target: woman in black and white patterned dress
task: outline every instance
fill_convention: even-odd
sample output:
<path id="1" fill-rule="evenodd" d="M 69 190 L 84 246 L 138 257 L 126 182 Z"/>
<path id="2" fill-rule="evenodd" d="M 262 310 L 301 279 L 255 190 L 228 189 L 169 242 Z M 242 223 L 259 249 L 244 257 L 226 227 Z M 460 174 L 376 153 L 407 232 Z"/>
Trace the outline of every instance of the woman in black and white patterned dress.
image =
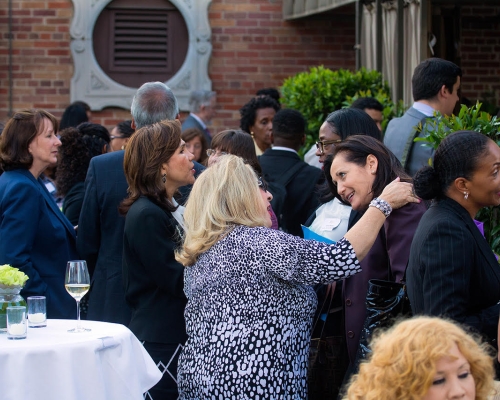
<path id="1" fill-rule="evenodd" d="M 411 194 L 411 184 L 396 182 L 390 184 L 358 223 L 335 246 L 306 240 L 278 231 L 269 229 L 271 222 L 268 211 L 272 195 L 259 189 L 257 175 L 240 158 L 229 155 L 221 157 L 217 163 L 202 174 L 194 185 L 184 213 L 186 233 L 184 245 L 175 258 L 185 266 L 185 292 L 189 301 L 185 313 L 188 341 L 179 359 L 178 380 L 180 399 L 303 399 L 307 397 L 306 375 L 312 315 L 316 307 L 316 295 L 310 285 L 345 278 L 360 271 L 359 262 L 367 253 L 391 208 L 396 208 L 416 199 Z"/>

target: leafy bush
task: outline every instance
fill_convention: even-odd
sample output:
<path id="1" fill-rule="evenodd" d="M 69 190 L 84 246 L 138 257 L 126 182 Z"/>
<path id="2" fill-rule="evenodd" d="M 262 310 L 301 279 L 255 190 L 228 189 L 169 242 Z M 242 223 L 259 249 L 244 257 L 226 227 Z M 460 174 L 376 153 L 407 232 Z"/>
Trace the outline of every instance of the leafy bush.
<path id="1" fill-rule="evenodd" d="M 421 138 L 416 138 L 415 141 L 422 141 L 426 142 L 435 149 L 436 149 L 445 137 L 454 132 L 462 130 L 469 130 L 478 132 L 487 136 L 500 146 L 500 120 L 481 110 L 481 103 L 477 102 L 475 106 L 469 107 L 462 105 L 458 115 L 445 116 L 436 111 L 434 119 L 428 119 L 425 126 L 426 136 Z M 492 207 L 482 208 L 475 218 L 484 223 L 484 231 L 486 239 L 495 253 L 500 255 L 500 206 Z M 416 130 L 422 131 L 422 125 L 420 124 Z"/>
<path id="2" fill-rule="evenodd" d="M 351 106 L 353 102 L 359 98 L 364 97 L 373 97 L 381 103 L 383 107 L 382 116 L 383 114 L 382 128 L 382 132 L 384 132 L 390 120 L 395 117 L 400 117 L 405 113 L 406 109 L 402 100 L 400 100 L 395 104 L 392 100 L 389 94 L 382 90 L 380 90 L 372 94 L 371 90 L 363 91 L 362 89 L 353 96 L 346 96 L 346 99 L 343 103 L 343 108 L 347 108 Z"/>
<path id="3" fill-rule="evenodd" d="M 308 148 L 317 140 L 319 128 L 330 113 L 341 108 L 347 96 L 352 96 L 361 91 L 370 91 L 375 94 L 381 92 L 390 97 L 390 90 L 388 84 L 383 79 L 382 74 L 376 71 L 368 71 L 364 68 L 356 72 L 341 69 L 334 71 L 320 66 L 311 68 L 309 72 L 303 72 L 286 79 L 281 87 L 282 101 L 288 108 L 296 109 L 302 113 L 308 122 L 306 144 Z"/>

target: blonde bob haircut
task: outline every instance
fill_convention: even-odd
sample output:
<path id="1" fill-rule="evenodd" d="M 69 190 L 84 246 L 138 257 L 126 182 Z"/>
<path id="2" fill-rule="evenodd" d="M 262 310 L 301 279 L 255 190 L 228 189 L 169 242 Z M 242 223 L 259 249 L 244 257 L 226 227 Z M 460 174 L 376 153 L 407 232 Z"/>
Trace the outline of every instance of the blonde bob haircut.
<path id="1" fill-rule="evenodd" d="M 226 235 L 237 225 L 242 225 L 252 227 L 265 226 L 267 220 L 263 212 L 262 200 L 259 189 L 257 176 L 251 167 L 244 162 L 242 158 L 232 155 L 224 155 L 217 160 L 219 161 L 203 172 L 197 179 L 188 198 L 184 215 L 185 231 L 185 238 L 183 246 L 176 254 L 176 260 L 185 266 L 190 266 L 194 264 L 201 254 L 205 252 Z"/>
<path id="2" fill-rule="evenodd" d="M 467 333 L 453 322 L 435 317 L 425 317 L 421 316 L 403 321 L 381 334 L 372 341 L 373 352 L 369 360 L 361 364 L 359 374 L 353 376 L 345 399 L 352 400 L 360 399 L 367 400 L 395 400 L 399 399 L 420 400 L 427 394 L 435 378 L 436 364 L 440 358 L 447 356 L 455 343 L 470 365 L 470 371 L 475 381 L 476 393 L 475 400 L 486 400 L 493 392 L 493 381 L 494 377 L 493 360 L 489 353 L 492 348 Z"/>

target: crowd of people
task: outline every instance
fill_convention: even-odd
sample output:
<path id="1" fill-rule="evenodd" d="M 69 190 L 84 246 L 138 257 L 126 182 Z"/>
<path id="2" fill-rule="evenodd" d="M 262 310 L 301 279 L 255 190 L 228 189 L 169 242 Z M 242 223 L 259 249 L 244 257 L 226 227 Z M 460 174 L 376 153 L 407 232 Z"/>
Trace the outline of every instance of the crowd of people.
<path id="1" fill-rule="evenodd" d="M 481 133 L 466 131 L 450 133 L 435 151 L 414 140 L 419 133 L 413 128 L 437 111 L 450 115 L 457 101 L 461 77 L 460 67 L 435 57 L 418 65 L 412 80 L 415 103 L 402 118 L 391 120 L 383 137 L 381 104 L 371 98 L 358 99 L 351 108 L 331 111 L 320 128 L 316 145 L 303 160 L 298 155 L 305 142 L 306 122 L 300 111 L 282 108 L 276 89 L 262 89 L 241 107 L 239 123 L 213 134 L 208 127 L 217 110 L 216 92 L 200 90 L 192 92 L 189 115 L 181 123 L 177 100 L 171 89 L 162 82 L 147 82 L 138 89 L 131 104 L 131 118 L 108 129 L 91 121 L 91 109 L 80 101 L 69 106 L 60 121 L 45 110 L 20 110 L 7 122 L 0 138 L 0 264 L 11 264 L 30 276 L 21 294 L 46 296 L 48 318 L 74 318 L 74 301 L 63 287 L 67 260 L 86 259 L 92 279 L 85 312 L 87 319 L 125 324 L 137 336 L 164 375 L 148 394 L 150 399 L 325 399 L 445 399 L 450 398 L 487 399 L 494 391 L 495 370 L 492 353 L 499 333 L 500 268 L 475 216 L 484 207 L 500 205 L 500 147 Z M 402 320 L 386 332 L 377 332 L 371 344 L 372 356 L 362 359 L 358 350 L 367 311 L 365 299 L 371 279 L 406 283 L 414 317 Z M 336 338 L 336 374 L 313 379 L 308 374 L 311 339 Z"/>

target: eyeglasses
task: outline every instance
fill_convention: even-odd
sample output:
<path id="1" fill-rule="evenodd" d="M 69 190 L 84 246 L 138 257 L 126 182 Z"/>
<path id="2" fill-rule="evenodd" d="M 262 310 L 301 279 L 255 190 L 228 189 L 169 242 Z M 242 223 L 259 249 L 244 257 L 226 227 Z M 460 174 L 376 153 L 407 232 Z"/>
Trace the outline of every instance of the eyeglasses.
<path id="1" fill-rule="evenodd" d="M 207 156 L 210 157 L 217 154 L 219 156 L 225 155 L 229 154 L 229 153 L 221 151 L 219 153 L 217 150 L 213 149 L 208 149 L 206 152 Z"/>
<path id="2" fill-rule="evenodd" d="M 321 155 L 323 155 L 326 147 L 332 144 L 337 144 L 342 142 L 342 140 L 340 139 L 338 140 L 321 141 L 317 141 L 316 144 L 317 149 L 319 150 Z"/>
<path id="3" fill-rule="evenodd" d="M 268 186 L 266 182 L 261 178 L 259 176 L 258 180 L 258 184 L 259 188 L 266 192 L 268 191 Z"/>
<path id="4" fill-rule="evenodd" d="M 110 136 L 110 140 L 125 138 L 124 136 Z"/>

